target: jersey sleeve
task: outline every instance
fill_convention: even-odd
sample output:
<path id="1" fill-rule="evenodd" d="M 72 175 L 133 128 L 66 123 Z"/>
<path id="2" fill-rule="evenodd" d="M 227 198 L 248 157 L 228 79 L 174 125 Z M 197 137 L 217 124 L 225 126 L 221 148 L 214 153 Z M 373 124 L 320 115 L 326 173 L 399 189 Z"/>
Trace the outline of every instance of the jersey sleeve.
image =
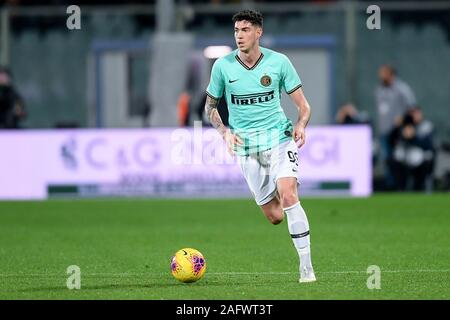
<path id="1" fill-rule="evenodd" d="M 290 94 L 302 86 L 302 83 L 300 78 L 297 72 L 288 57 L 284 56 L 284 58 L 282 64 L 282 82 L 283 88 L 287 94 Z"/>
<path id="2" fill-rule="evenodd" d="M 220 61 L 216 60 L 212 68 L 210 80 L 209 84 L 206 90 L 207 95 L 213 98 L 219 99 L 223 96 L 224 88 L 224 81 L 222 73 Z"/>

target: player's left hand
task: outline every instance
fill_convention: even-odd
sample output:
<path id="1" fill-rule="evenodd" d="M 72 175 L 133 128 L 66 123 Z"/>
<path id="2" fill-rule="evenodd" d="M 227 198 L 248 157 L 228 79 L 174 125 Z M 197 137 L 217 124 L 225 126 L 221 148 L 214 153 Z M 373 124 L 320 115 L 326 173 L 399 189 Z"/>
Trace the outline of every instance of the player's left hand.
<path id="1" fill-rule="evenodd" d="M 305 127 L 303 125 L 299 124 L 297 124 L 294 129 L 293 136 L 294 136 L 294 140 L 296 143 L 298 148 L 302 147 L 305 143 L 306 137 L 305 131 Z"/>

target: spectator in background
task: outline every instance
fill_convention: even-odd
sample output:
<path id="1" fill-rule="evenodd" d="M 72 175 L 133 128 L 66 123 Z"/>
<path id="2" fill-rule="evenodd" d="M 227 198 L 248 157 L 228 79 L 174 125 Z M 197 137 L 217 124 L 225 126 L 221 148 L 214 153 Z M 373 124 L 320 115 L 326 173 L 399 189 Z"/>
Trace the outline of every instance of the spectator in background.
<path id="1" fill-rule="evenodd" d="M 393 169 L 390 165 L 392 162 L 392 149 L 389 140 L 389 135 L 393 129 L 401 124 L 403 116 L 409 108 L 413 107 L 416 103 L 416 99 L 414 93 L 408 85 L 397 77 L 395 68 L 390 65 L 382 65 L 379 69 L 379 77 L 380 83 L 375 92 L 376 104 L 378 119 L 378 133 L 380 141 L 380 158 L 383 163 L 386 187 L 390 189 L 395 189 L 393 171 Z"/>
<path id="2" fill-rule="evenodd" d="M 189 118 L 190 108 L 191 98 L 190 94 L 186 91 L 183 91 L 178 98 L 177 107 L 178 125 L 182 127 L 190 125 L 189 124 Z"/>
<path id="3" fill-rule="evenodd" d="M 24 119 L 26 115 L 24 107 L 23 101 L 13 86 L 10 71 L 4 67 L 0 67 L 0 129 L 14 129 L 19 128 L 20 120 Z"/>
<path id="4" fill-rule="evenodd" d="M 390 141 L 393 149 L 392 166 L 394 170 L 395 184 L 397 190 L 432 191 L 432 186 L 433 174 L 436 150 L 435 150 L 433 132 L 433 125 L 428 120 L 424 120 L 422 112 L 420 108 L 416 106 L 407 111 L 402 120 L 401 124 L 393 129 L 390 136 Z"/>
<path id="5" fill-rule="evenodd" d="M 364 124 L 372 127 L 372 124 L 368 115 L 367 112 L 360 112 L 352 103 L 348 103 L 341 106 L 338 111 L 336 115 L 336 124 L 343 125 L 360 125 Z M 376 161 L 376 153 L 374 148 L 372 151 L 372 163 L 374 164 Z"/>
<path id="6" fill-rule="evenodd" d="M 337 113 L 336 118 L 336 123 L 338 124 L 342 124 L 346 125 L 351 124 L 370 124 L 370 122 L 367 113 L 361 112 L 357 110 L 355 106 L 351 103 L 347 103 L 340 107 L 340 108 Z"/>

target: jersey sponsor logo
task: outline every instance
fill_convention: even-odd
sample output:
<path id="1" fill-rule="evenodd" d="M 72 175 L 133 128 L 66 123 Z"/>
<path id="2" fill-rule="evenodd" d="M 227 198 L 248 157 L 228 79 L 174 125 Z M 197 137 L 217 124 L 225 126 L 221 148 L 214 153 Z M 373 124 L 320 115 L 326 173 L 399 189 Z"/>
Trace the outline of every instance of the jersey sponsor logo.
<path id="1" fill-rule="evenodd" d="M 229 83 L 232 83 L 238 81 L 238 79 L 234 79 L 236 80 L 228 80 Z"/>
<path id="2" fill-rule="evenodd" d="M 261 77 L 260 82 L 263 86 L 267 87 L 267 86 L 271 85 L 272 81 L 272 80 L 269 75 L 265 75 Z"/>
<path id="3" fill-rule="evenodd" d="M 231 94 L 231 101 L 233 104 L 240 105 L 251 105 L 253 104 L 267 102 L 273 99 L 274 99 L 274 90 L 272 90 L 272 91 L 260 93 L 252 94 L 239 95 Z"/>

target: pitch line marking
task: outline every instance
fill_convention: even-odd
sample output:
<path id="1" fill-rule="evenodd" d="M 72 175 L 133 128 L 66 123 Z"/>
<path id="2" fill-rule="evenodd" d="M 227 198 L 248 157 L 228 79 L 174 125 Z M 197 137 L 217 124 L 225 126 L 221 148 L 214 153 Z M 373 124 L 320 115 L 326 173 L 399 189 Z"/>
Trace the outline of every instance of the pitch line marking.
<path id="1" fill-rule="evenodd" d="M 166 272 L 159 272 L 137 273 L 83 273 L 83 276 L 93 277 L 97 276 L 106 277 L 110 276 L 113 277 L 131 277 L 135 276 L 156 275 L 163 275 L 170 274 L 170 271 Z M 209 272 L 208 275 L 283 275 L 298 274 L 298 272 Z M 65 274 L 53 273 L 0 273 L 0 277 L 65 277 Z M 382 273 L 449 273 L 450 269 L 418 269 L 416 270 L 381 270 Z M 317 274 L 366 274 L 368 271 L 360 270 L 352 270 L 348 271 L 316 271 Z"/>

